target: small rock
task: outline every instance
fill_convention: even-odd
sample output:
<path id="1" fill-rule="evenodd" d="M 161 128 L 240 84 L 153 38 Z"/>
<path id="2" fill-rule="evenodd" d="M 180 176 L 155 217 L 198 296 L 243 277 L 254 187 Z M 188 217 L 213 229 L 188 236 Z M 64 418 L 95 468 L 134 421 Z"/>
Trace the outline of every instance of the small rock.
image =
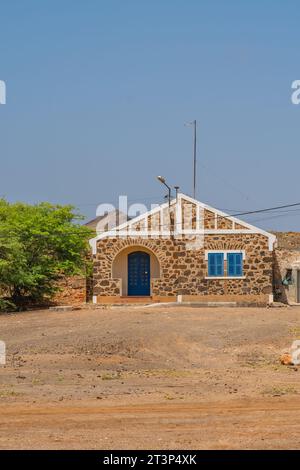
<path id="1" fill-rule="evenodd" d="M 69 311 L 78 310 L 78 308 L 71 305 L 64 305 L 60 306 L 56 306 L 50 307 L 49 308 L 50 311 L 63 312 Z"/>
<path id="2" fill-rule="evenodd" d="M 286 352 L 280 356 L 280 360 L 281 364 L 286 365 L 293 365 L 293 362 L 291 354 L 287 352 Z"/>

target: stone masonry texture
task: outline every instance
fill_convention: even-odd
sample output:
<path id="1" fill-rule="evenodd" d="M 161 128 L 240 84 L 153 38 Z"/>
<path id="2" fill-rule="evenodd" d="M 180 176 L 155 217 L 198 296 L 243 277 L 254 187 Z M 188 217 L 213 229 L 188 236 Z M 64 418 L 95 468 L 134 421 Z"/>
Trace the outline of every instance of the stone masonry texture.
<path id="1" fill-rule="evenodd" d="M 94 257 L 93 294 L 99 296 L 120 296 L 121 288 L 120 279 L 112 278 L 113 264 L 115 258 L 125 247 L 132 246 L 145 247 L 153 252 L 160 264 L 160 279 L 151 279 L 151 294 L 155 296 L 167 297 L 181 295 L 214 295 L 218 296 L 231 295 L 251 295 L 272 294 L 273 253 L 268 250 L 268 238 L 264 234 L 243 233 L 241 234 L 212 234 L 205 235 L 202 246 L 197 244 L 197 240 L 190 237 L 180 238 L 143 238 L 137 236 L 133 238 L 105 238 L 97 241 L 97 253 Z M 205 250 L 232 250 L 245 250 L 246 256 L 244 263 L 244 277 L 240 279 L 207 279 L 207 262 L 205 258 Z"/>

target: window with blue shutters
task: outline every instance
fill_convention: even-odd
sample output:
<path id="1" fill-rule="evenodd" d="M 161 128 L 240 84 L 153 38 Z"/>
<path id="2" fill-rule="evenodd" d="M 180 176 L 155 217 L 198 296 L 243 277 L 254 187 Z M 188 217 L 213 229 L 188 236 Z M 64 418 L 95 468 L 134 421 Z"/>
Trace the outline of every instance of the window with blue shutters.
<path id="1" fill-rule="evenodd" d="M 208 276 L 224 276 L 224 254 L 222 253 L 209 253 L 208 256 Z"/>
<path id="2" fill-rule="evenodd" d="M 236 276 L 242 276 L 243 274 L 243 258 L 242 253 L 228 253 L 227 256 L 227 275 L 235 277 Z"/>

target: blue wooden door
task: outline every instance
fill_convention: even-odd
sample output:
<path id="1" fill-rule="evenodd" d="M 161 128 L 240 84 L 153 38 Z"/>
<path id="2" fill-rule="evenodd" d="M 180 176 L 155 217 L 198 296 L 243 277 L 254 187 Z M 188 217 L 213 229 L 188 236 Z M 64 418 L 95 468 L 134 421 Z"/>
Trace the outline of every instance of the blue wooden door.
<path id="1" fill-rule="evenodd" d="M 144 252 L 139 251 L 128 254 L 128 296 L 150 296 L 150 255 Z"/>

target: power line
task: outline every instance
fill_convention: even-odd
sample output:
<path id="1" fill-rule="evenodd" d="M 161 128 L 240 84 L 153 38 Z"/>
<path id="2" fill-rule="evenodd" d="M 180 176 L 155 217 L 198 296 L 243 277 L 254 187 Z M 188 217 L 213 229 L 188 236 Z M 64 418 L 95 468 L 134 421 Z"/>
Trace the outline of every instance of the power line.
<path id="1" fill-rule="evenodd" d="M 300 201 L 299 203 L 295 203 L 286 205 L 272 207 L 258 210 L 243 212 L 233 214 L 226 217 L 236 217 L 244 215 L 248 215 L 253 214 L 260 213 L 277 210 L 291 207 L 300 206 Z"/>
<path id="2" fill-rule="evenodd" d="M 246 215 L 269 212 L 291 207 L 300 206 L 300 201 L 299 203 L 295 203 L 286 205 L 278 206 L 256 210 L 244 212 L 237 213 L 229 215 L 217 215 L 222 219 L 231 219 L 229 218 L 245 215 Z M 168 223 L 166 224 L 157 224 L 156 227 L 159 228 L 171 225 Z M 177 223 L 173 223 L 173 225 L 183 224 L 181 223 L 183 222 L 175 222 Z M 131 218 L 131 223 L 135 223 L 133 218 L 132 220 Z M 277 217 L 283 216 L 288 214 L 282 214 Z M 103 232 L 101 231 L 100 231 L 96 233 L 99 234 Z M 118 228 L 116 227 L 115 227 L 111 229 L 113 230 Z M 261 219 L 259 220 L 263 220 L 265 219 Z M 298 214 L 293 214 L 296 215 Z"/>
<path id="3" fill-rule="evenodd" d="M 293 207 L 300 206 L 300 202 L 296 203 L 278 206 L 256 210 L 255 210 L 228 215 L 217 215 L 222 219 L 229 219 L 232 217 L 261 213 L 283 209 Z M 54 236 L 61 236 L 65 237 L 69 235 L 79 235 L 84 237 L 87 235 L 79 232 L 69 232 L 65 234 L 60 232 L 51 232 L 51 234 L 35 234 L 31 233 L 30 235 L 35 237 L 42 238 L 48 238 Z M 1 238 L 19 236 L 25 233 L 24 231 L 20 232 L 21 233 L 10 231 L 2 231 L 0 234 Z M 165 224 L 157 224 L 155 228 L 161 228 L 165 226 L 171 226 L 167 223 Z M 287 216 L 292 214 L 284 213 L 270 218 Z M 104 230 L 98 231 L 95 233 L 98 235 L 102 233 L 107 233 L 110 231 Z M 130 223 L 139 223 L 134 221 L 134 219 L 130 219 Z M 177 222 L 172 224 L 174 225 L 182 224 L 182 222 Z M 111 230 L 117 230 L 118 226 L 111 228 Z M 261 221 L 269 219 L 267 218 L 263 219 L 260 219 Z M 293 210 L 295 213 L 298 210 Z M 90 232 L 93 232 L 92 228 Z M 299 215 L 294 213 L 294 215 Z"/>

